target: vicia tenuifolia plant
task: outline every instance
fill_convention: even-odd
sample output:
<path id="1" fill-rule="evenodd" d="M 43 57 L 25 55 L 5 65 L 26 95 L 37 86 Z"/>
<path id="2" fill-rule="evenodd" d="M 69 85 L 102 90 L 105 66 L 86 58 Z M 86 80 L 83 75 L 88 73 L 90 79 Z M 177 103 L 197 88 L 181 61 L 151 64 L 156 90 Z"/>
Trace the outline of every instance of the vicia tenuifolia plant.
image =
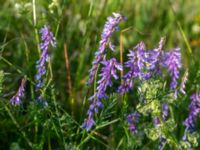
<path id="1" fill-rule="evenodd" d="M 129 130 L 133 133 L 137 133 L 136 123 L 138 123 L 140 115 L 140 113 L 136 112 L 132 113 L 134 114 L 129 114 L 127 117 L 128 127 L 129 125 Z"/>
<path id="2" fill-rule="evenodd" d="M 22 79 L 21 84 L 16 94 L 12 97 L 10 101 L 12 105 L 16 106 L 21 104 L 22 103 L 22 99 L 24 95 L 26 83 L 26 79 L 24 79 L 26 78 Z"/>
<path id="3" fill-rule="evenodd" d="M 114 46 L 110 40 L 111 37 L 114 32 L 118 31 L 118 26 L 121 21 L 125 20 L 125 17 L 120 14 L 116 13 L 113 13 L 113 16 L 110 16 L 107 18 L 107 22 L 105 23 L 103 31 L 101 35 L 101 39 L 99 43 L 99 47 L 97 52 L 95 53 L 95 57 L 93 63 L 92 63 L 93 65 L 91 69 L 88 71 L 90 72 L 89 79 L 87 83 L 89 85 L 94 81 L 95 75 L 97 71 L 98 67 L 99 64 L 105 59 L 107 50 L 108 48 L 113 51 L 114 50 Z"/>
<path id="4" fill-rule="evenodd" d="M 199 135 L 197 131 L 196 133 L 196 128 L 195 126 L 197 117 L 200 116 L 200 92 L 197 92 L 193 93 L 191 97 L 190 96 L 191 102 L 188 108 L 189 108 L 189 114 L 187 118 L 185 120 L 183 124 L 184 124 L 185 128 L 184 137 L 183 135 L 182 141 L 183 139 L 182 144 L 181 142 L 183 148 L 192 149 L 192 147 L 197 146 L 198 146 L 198 141 Z"/>
<path id="5" fill-rule="evenodd" d="M 46 25 L 43 27 L 42 27 L 39 33 L 41 34 L 41 40 L 40 47 L 41 51 L 39 60 L 37 61 L 36 70 L 37 68 L 37 73 L 35 77 L 36 79 L 36 92 L 37 92 L 41 93 L 39 95 L 38 101 L 41 101 L 43 98 L 41 92 L 42 88 L 44 87 L 45 81 L 45 77 L 47 70 L 47 63 L 48 63 L 50 58 L 49 57 L 49 49 L 50 45 L 54 47 L 56 47 L 56 43 L 55 38 L 52 32 L 50 31 L 50 27 Z"/>
<path id="6" fill-rule="evenodd" d="M 106 55 L 107 48 L 113 51 L 114 51 L 114 46 L 111 42 L 110 39 L 113 33 L 114 32 L 118 30 L 118 24 L 123 20 L 125 20 L 124 16 L 121 16 L 123 15 L 114 12 L 112 17 L 108 17 L 101 36 L 101 40 L 99 44 L 99 48 L 97 52 L 95 54 L 95 59 L 94 59 L 92 68 L 88 71 L 90 72 L 89 79 L 87 84 L 89 85 L 94 81 L 95 75 L 98 71 L 98 67 L 101 63 L 104 67 L 101 70 L 99 75 L 101 79 L 97 82 L 98 85 L 94 94 L 89 100 L 91 101 L 91 104 L 87 113 L 88 117 L 84 122 L 82 126 L 82 127 L 87 129 L 89 131 L 94 124 L 94 115 L 100 110 L 98 109 L 103 107 L 101 100 L 106 97 L 106 90 L 108 86 L 112 87 L 113 82 L 112 81 L 112 77 L 116 79 L 118 79 L 117 72 L 117 70 L 122 70 L 121 64 L 114 58 L 107 60 Z"/>
<path id="7" fill-rule="evenodd" d="M 99 73 L 100 79 L 97 83 L 98 85 L 94 94 L 94 95 L 89 98 L 89 99 L 91 102 L 90 106 L 87 112 L 88 118 L 86 119 L 85 120 L 82 126 L 82 127 L 87 129 L 89 131 L 94 124 L 94 117 L 95 113 L 98 113 L 99 109 L 103 107 L 103 105 L 101 101 L 104 98 L 106 98 L 106 90 L 108 86 L 111 87 L 112 87 L 113 83 L 112 78 L 116 79 L 116 80 L 118 79 L 117 70 L 122 70 L 121 64 L 117 62 L 118 61 L 114 58 L 113 58 L 109 60 L 105 60 L 101 62 L 104 66 L 105 67 L 102 67 L 100 74 Z"/>
<path id="8" fill-rule="evenodd" d="M 45 75 L 47 70 L 46 63 L 49 62 L 49 57 L 48 50 L 50 45 L 53 45 L 51 46 L 56 47 L 56 43 L 55 38 L 50 30 L 48 26 L 45 25 L 40 31 L 39 33 L 43 35 L 41 37 L 40 50 L 41 48 L 40 58 L 37 62 L 36 68 L 37 70 L 37 74 L 35 75 L 36 83 L 36 92 L 40 93 L 39 94 L 38 101 L 39 103 L 43 98 L 41 92 L 41 91 L 44 86 Z M 21 84 L 16 94 L 12 97 L 10 101 L 12 105 L 19 105 L 21 104 L 21 100 L 24 95 L 26 82 L 26 79 L 22 79 Z"/>
<path id="9" fill-rule="evenodd" d="M 170 85 L 170 89 L 172 90 L 176 89 L 177 84 L 177 80 L 179 76 L 179 70 L 181 66 L 180 61 L 180 53 L 179 48 L 172 49 L 170 52 L 166 52 L 162 51 L 164 43 L 164 38 L 161 38 L 158 48 L 152 49 L 154 50 L 145 51 L 145 45 L 142 41 L 132 49 L 134 50 L 129 50 L 128 59 L 125 63 L 125 67 L 129 68 L 129 70 L 123 77 L 123 83 L 119 86 L 118 91 L 123 94 L 131 90 L 133 86 L 133 80 L 137 79 L 142 80 L 142 79 L 146 80 L 150 79 L 153 75 L 161 74 L 161 67 L 167 68 L 167 69 L 170 74 L 172 81 Z M 89 79 L 88 83 L 90 84 L 94 79 L 99 63 L 102 63 L 105 67 L 101 71 L 99 76 L 103 77 L 97 83 L 98 85 L 95 94 L 90 98 L 91 104 L 89 109 L 87 113 L 88 117 L 85 121 L 82 127 L 84 127 L 90 130 L 94 123 L 93 115 L 94 117 L 94 112 L 98 112 L 98 109 L 102 107 L 103 105 L 100 100 L 105 97 L 106 93 L 105 95 L 107 85 L 112 86 L 112 82 L 110 76 L 114 76 L 115 79 L 119 79 L 116 74 L 116 69 L 122 70 L 121 64 L 117 63 L 115 57 L 110 60 L 106 60 L 106 52 L 107 46 L 113 51 L 113 46 L 108 45 L 113 45 L 108 43 L 112 33 L 118 24 L 124 17 L 119 14 L 113 13 L 114 17 L 108 17 L 108 21 L 107 21 L 102 34 L 100 44 L 99 51 L 96 52 L 95 60 L 93 62 L 93 66 L 90 71 Z M 113 71 L 112 68 L 117 68 Z"/>
<path id="10" fill-rule="evenodd" d="M 173 48 L 170 50 L 165 50 L 164 46 L 165 38 L 161 38 L 157 47 L 152 49 L 147 49 L 143 41 L 132 48 L 127 55 L 127 60 L 124 64 L 120 64 L 111 52 L 111 59 L 108 59 L 107 54 L 108 49 L 114 50 L 114 46 L 111 42 L 111 36 L 116 29 L 118 24 L 125 18 L 121 14 L 113 13 L 113 17 L 108 17 L 107 21 L 102 34 L 99 49 L 95 54 L 95 57 L 92 68 L 90 71 L 88 85 L 95 81 L 97 85 L 93 95 L 89 99 L 90 105 L 87 113 L 87 117 L 81 127 L 86 129 L 88 131 L 92 130 L 92 128 L 96 123 L 95 119 L 99 119 L 97 114 L 104 105 L 102 99 L 108 99 L 114 93 L 120 93 L 121 96 L 134 92 L 133 87 L 137 89 L 138 98 L 136 106 L 134 106 L 134 112 L 126 115 L 128 116 L 126 117 L 128 128 L 131 132 L 131 134 L 136 135 L 141 132 L 144 132 L 149 139 L 158 140 L 158 149 L 163 149 L 166 144 L 172 145 L 177 149 L 179 146 L 178 141 L 174 141 L 174 137 L 172 135 L 176 126 L 175 118 L 172 116 L 173 112 L 173 104 L 176 103 L 178 97 L 182 96 L 186 93 L 185 91 L 188 74 L 187 70 L 181 80 L 180 78 L 180 72 L 182 67 L 181 58 L 181 52 L 179 47 Z M 193 96 L 193 102 L 190 106 L 190 116 L 185 122 L 187 132 L 194 128 L 193 122 L 195 117 L 199 114 L 199 110 L 197 102 L 198 96 Z M 144 123 L 148 124 L 145 129 L 140 130 L 136 128 L 136 124 L 140 124 L 142 119 L 138 118 L 146 118 L 150 115 L 151 122 L 147 121 Z M 121 79 L 117 76 L 117 71 L 122 71 L 122 67 L 127 70 L 123 70 L 124 74 Z M 116 91 L 109 93 L 107 89 L 109 87 L 115 88 L 118 83 Z M 165 78 L 170 77 L 170 82 Z M 117 83 L 113 86 L 114 81 Z M 121 82 L 116 82 L 117 81 L 123 80 Z"/>

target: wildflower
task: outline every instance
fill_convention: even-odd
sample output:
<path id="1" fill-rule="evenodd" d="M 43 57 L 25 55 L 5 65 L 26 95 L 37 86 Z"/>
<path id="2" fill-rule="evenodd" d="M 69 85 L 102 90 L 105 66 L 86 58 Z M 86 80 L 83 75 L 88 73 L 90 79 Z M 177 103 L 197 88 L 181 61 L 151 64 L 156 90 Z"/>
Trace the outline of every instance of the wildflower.
<path id="1" fill-rule="evenodd" d="M 169 115 L 169 105 L 167 103 L 163 103 L 165 104 L 162 104 L 162 117 L 163 121 L 165 121 Z"/>
<path id="2" fill-rule="evenodd" d="M 16 94 L 12 97 L 10 101 L 12 105 L 15 105 L 16 106 L 21 104 L 21 99 L 24 95 L 25 86 L 26 84 L 26 80 L 24 79 L 22 79 L 21 84 Z"/>
<path id="3" fill-rule="evenodd" d="M 189 106 L 189 114 L 188 118 L 186 118 L 185 122 L 184 120 L 184 124 L 185 126 L 187 131 L 189 130 L 190 132 L 194 132 L 195 128 L 195 121 L 196 117 L 200 114 L 200 93 L 196 92 L 198 93 L 194 93 L 190 98 L 192 101 Z"/>
<path id="4" fill-rule="evenodd" d="M 195 130 L 195 122 L 196 118 L 200 113 L 200 92 L 197 92 L 193 94 L 190 98 L 192 101 L 189 106 L 189 115 L 184 122 L 185 123 L 183 123 L 186 128 L 185 129 L 184 134 L 182 138 L 182 139 L 187 145 L 189 150 L 190 148 L 191 150 L 192 144 L 191 145 L 191 140 L 192 139 L 188 138 L 187 134 L 188 136 L 188 132 L 193 133 Z"/>
<path id="5" fill-rule="evenodd" d="M 187 69 L 182 79 L 182 81 L 180 87 L 180 92 L 184 94 L 185 94 L 185 85 L 188 79 L 188 71 Z"/>
<path id="6" fill-rule="evenodd" d="M 91 129 L 94 124 L 95 123 L 93 118 L 92 117 L 88 117 L 90 118 L 85 119 L 84 123 L 82 124 L 81 128 L 86 128 L 87 131 L 91 130 Z"/>
<path id="7" fill-rule="evenodd" d="M 154 117 L 153 122 L 155 126 L 160 124 L 161 123 L 159 117 Z"/>
<path id="8" fill-rule="evenodd" d="M 161 62 L 162 64 L 162 50 L 165 40 L 162 36 L 162 38 L 160 40 L 158 48 L 156 48 L 152 50 L 147 51 L 145 57 L 146 55 L 146 61 L 148 65 L 147 66 L 148 73 L 146 75 L 147 80 L 149 78 L 154 74 L 161 74 L 160 67 Z"/>
<path id="9" fill-rule="evenodd" d="M 111 16 L 107 18 L 107 21 L 104 27 L 101 37 L 101 41 L 99 43 L 99 47 L 98 52 L 95 53 L 95 59 L 94 59 L 92 68 L 89 70 L 90 76 L 89 74 L 89 79 L 87 83 L 87 85 L 89 85 L 93 82 L 94 78 L 95 75 L 98 67 L 98 64 L 101 63 L 102 60 L 105 59 L 106 48 L 108 44 L 111 50 L 114 50 L 114 46 L 109 42 L 111 35 L 112 37 L 113 32 L 117 31 L 117 27 L 120 22 L 125 19 L 122 15 L 117 13 L 113 13 L 113 17 L 111 17 Z"/>
<path id="10" fill-rule="evenodd" d="M 88 118 L 84 120 L 84 122 L 81 127 L 82 128 L 86 128 L 87 131 L 91 130 L 91 129 L 95 123 L 93 117 L 94 117 L 94 113 L 98 113 L 100 107 L 101 109 L 103 106 L 102 101 L 101 103 L 100 99 L 95 99 L 97 100 L 93 100 L 93 101 L 89 108 L 87 112 Z"/>
<path id="11" fill-rule="evenodd" d="M 113 58 L 107 61 L 105 60 L 101 63 L 105 66 L 101 69 L 101 73 L 98 75 L 102 78 L 96 83 L 98 83 L 97 90 L 97 97 L 100 99 L 105 97 L 105 93 L 107 86 L 110 86 L 111 87 L 113 83 L 111 79 L 111 77 L 114 77 L 117 81 L 118 77 L 116 73 L 117 70 L 122 70 L 122 67 L 120 63 L 119 64 L 115 58 Z"/>
<path id="12" fill-rule="evenodd" d="M 48 51 L 50 43 L 53 47 L 56 47 L 55 37 L 54 37 L 52 32 L 50 31 L 49 27 L 45 26 L 40 30 L 41 35 L 42 33 L 41 39 L 42 43 L 40 44 L 41 52 L 42 50 L 40 57 L 40 58 L 37 62 L 36 68 L 37 68 L 36 80 L 37 80 L 36 88 L 37 90 L 43 87 L 43 81 L 42 77 L 44 76 L 46 72 L 46 68 L 45 63 L 48 62 L 49 58 Z"/>
<path id="13" fill-rule="evenodd" d="M 174 49 L 169 52 L 165 53 L 164 64 L 164 65 L 168 70 L 172 79 L 170 86 L 170 88 L 171 90 L 175 90 L 177 86 L 177 80 L 179 77 L 179 70 L 181 67 L 181 59 L 180 48 L 176 48 Z"/>
<path id="14" fill-rule="evenodd" d="M 143 70 L 145 61 L 144 56 L 144 52 L 145 46 L 143 42 L 141 42 L 133 49 L 137 49 L 135 50 L 137 51 L 129 50 L 128 59 L 129 59 L 125 64 L 126 67 L 130 69 L 123 77 L 123 82 L 118 89 L 118 91 L 122 94 L 129 91 L 133 86 L 133 79 L 136 77 L 140 77 L 144 74 L 142 72 Z"/>
<path id="15" fill-rule="evenodd" d="M 130 114 L 127 116 L 128 126 L 129 124 L 129 130 L 133 133 L 137 133 L 137 129 L 135 125 L 135 123 L 138 123 L 140 115 L 138 112 L 134 112 L 136 113 Z"/>
<path id="16" fill-rule="evenodd" d="M 106 96 L 106 90 L 109 85 L 111 87 L 113 83 L 111 79 L 112 77 L 116 79 L 118 79 L 118 77 L 116 73 L 117 70 L 122 70 L 122 67 L 120 63 L 119 64 L 115 58 L 111 58 L 113 59 L 101 61 L 104 66 L 101 70 L 100 76 L 101 78 L 97 83 L 98 85 L 96 91 L 93 96 L 91 96 L 89 100 L 92 102 L 87 112 L 88 118 L 86 119 L 85 120 L 82 126 L 82 128 L 86 128 L 89 131 L 94 124 L 94 118 L 93 120 L 94 113 L 98 113 L 99 108 L 102 108 L 103 106 L 101 99 L 105 98 Z"/>

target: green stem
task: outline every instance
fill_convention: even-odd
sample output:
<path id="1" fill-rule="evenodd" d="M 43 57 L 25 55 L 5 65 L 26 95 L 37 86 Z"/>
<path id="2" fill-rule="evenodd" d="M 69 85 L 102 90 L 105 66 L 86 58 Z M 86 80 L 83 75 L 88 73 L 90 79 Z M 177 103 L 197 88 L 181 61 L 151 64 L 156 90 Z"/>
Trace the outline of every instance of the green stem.
<path id="1" fill-rule="evenodd" d="M 33 12 L 33 25 L 36 26 L 36 20 L 37 22 L 36 17 L 36 5 L 35 0 L 32 0 Z"/>
<path id="2" fill-rule="evenodd" d="M 0 60 L 1 59 L 7 64 L 12 67 L 20 74 L 24 75 L 26 73 L 22 73 L 24 72 L 22 71 L 12 64 L 11 62 L 4 58 L 5 57 L 0 56 Z M 25 78 L 28 80 L 29 80 L 31 84 L 35 85 L 35 83 L 28 77 Z"/>
<path id="3" fill-rule="evenodd" d="M 52 94 L 53 102 L 55 109 L 57 118 L 58 117 L 59 118 L 59 112 L 57 107 L 55 93 L 54 89 L 52 87 L 51 93 L 52 91 L 51 95 Z M 61 137 L 63 146 L 64 149 L 65 146 L 65 142 L 62 130 L 60 119 L 59 119 L 58 120 L 58 121 L 60 132 Z"/>
<path id="4" fill-rule="evenodd" d="M 37 137 L 38 133 L 38 128 L 37 115 L 36 117 L 37 113 L 34 117 L 35 127 L 35 135 L 34 139 L 35 143 L 37 143 L 38 135 Z"/>
<path id="5" fill-rule="evenodd" d="M 50 135 L 48 135 L 48 150 L 51 150 L 51 146 Z"/>
<path id="6" fill-rule="evenodd" d="M 36 4 L 35 0 L 32 0 L 32 5 L 33 9 L 32 7 L 33 11 L 33 23 L 35 35 L 35 38 L 37 45 L 38 54 L 40 54 L 40 47 L 39 42 L 38 31 L 36 25 L 37 27 L 37 23 L 36 10 Z"/>

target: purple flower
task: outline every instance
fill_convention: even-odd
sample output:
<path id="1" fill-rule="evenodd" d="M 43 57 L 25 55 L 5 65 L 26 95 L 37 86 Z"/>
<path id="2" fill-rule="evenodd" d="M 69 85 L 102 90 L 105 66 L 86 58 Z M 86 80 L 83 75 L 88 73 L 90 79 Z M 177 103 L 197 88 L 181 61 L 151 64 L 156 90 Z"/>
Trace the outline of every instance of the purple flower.
<path id="1" fill-rule="evenodd" d="M 198 93 L 194 93 L 190 98 L 192 101 L 189 106 L 189 114 L 188 118 L 186 118 L 185 122 L 184 120 L 184 124 L 185 126 L 187 131 L 190 130 L 188 131 L 193 132 L 195 129 L 195 122 L 196 118 L 200 113 L 200 93 L 196 92 Z"/>
<path id="2" fill-rule="evenodd" d="M 166 121 L 166 120 L 169 115 L 169 105 L 167 103 L 163 103 L 162 106 L 162 110 L 160 116 L 162 119 L 162 121 Z M 159 117 L 154 117 L 153 122 L 155 126 L 159 125 L 161 122 Z"/>
<path id="3" fill-rule="evenodd" d="M 181 59 L 180 48 L 176 48 L 174 49 L 173 49 L 169 52 L 165 53 L 164 64 L 164 66 L 168 69 L 168 73 L 169 72 L 172 79 L 170 86 L 171 91 L 172 90 L 175 90 L 177 86 L 177 81 L 179 77 L 179 70 L 181 67 Z"/>
<path id="4" fill-rule="evenodd" d="M 87 112 L 87 115 L 90 117 L 92 117 L 94 113 L 98 113 L 100 107 L 101 109 L 103 106 L 102 101 L 101 103 L 100 99 L 97 99 L 93 101 L 89 108 Z"/>
<path id="5" fill-rule="evenodd" d="M 136 113 L 130 114 L 127 116 L 127 121 L 129 126 L 129 130 L 133 133 L 137 133 L 137 129 L 135 125 L 137 123 L 138 123 L 140 115 L 138 112 L 134 112 Z"/>
<path id="6" fill-rule="evenodd" d="M 85 119 L 83 124 L 82 124 L 81 128 L 86 128 L 87 131 L 91 130 L 92 127 L 95 123 L 93 118 L 92 117 L 88 117 L 90 118 Z"/>
<path id="7" fill-rule="evenodd" d="M 160 66 L 162 62 L 162 50 L 165 40 L 164 38 L 161 38 L 159 44 L 158 48 L 156 48 L 152 50 L 147 51 L 145 57 L 146 55 L 146 61 L 148 65 L 147 66 L 148 73 L 146 75 L 147 80 L 149 78 L 154 74 L 161 74 L 160 67 Z"/>
<path id="8" fill-rule="evenodd" d="M 115 58 L 111 58 L 113 59 L 107 60 L 102 61 L 102 63 L 104 66 L 101 70 L 100 74 L 98 75 L 102 78 L 96 83 L 98 83 L 97 90 L 97 95 L 96 95 L 99 99 L 104 98 L 105 98 L 105 93 L 108 85 L 109 86 L 111 87 L 113 83 L 111 79 L 112 79 L 113 76 L 117 81 L 118 77 L 116 73 L 117 70 L 122 70 L 122 67 L 120 63 L 119 64 Z"/>
<path id="9" fill-rule="evenodd" d="M 129 68 L 129 70 L 123 77 L 123 82 L 118 89 L 118 90 L 121 94 L 125 94 L 123 93 L 127 92 L 132 89 L 133 85 L 133 79 L 136 77 L 142 77 L 143 75 L 143 71 L 145 60 L 145 51 L 144 53 L 145 46 L 143 42 L 138 43 L 134 49 L 136 49 L 136 51 L 130 50 L 129 49 L 128 60 L 125 64 L 125 67 Z"/>
<path id="10" fill-rule="evenodd" d="M 102 64 L 105 66 L 101 69 L 101 73 L 98 75 L 101 77 L 99 81 L 97 83 L 98 85 L 96 91 L 93 96 L 92 96 L 88 99 L 93 103 L 91 103 L 89 108 L 87 112 L 88 118 L 86 119 L 85 120 L 82 126 L 82 128 L 86 128 L 89 131 L 94 124 L 94 120 L 93 117 L 95 113 L 98 113 L 99 108 L 102 108 L 103 106 L 101 99 L 106 98 L 106 90 L 109 85 L 111 87 L 113 83 L 112 81 L 112 77 L 116 79 L 118 79 L 117 73 L 116 75 L 117 70 L 122 70 L 122 67 L 120 63 L 119 64 L 115 58 L 111 58 L 113 59 L 107 60 L 102 61 Z"/>
<path id="11" fill-rule="evenodd" d="M 169 105 L 167 103 L 163 103 L 165 104 L 162 104 L 162 117 L 163 121 L 165 121 L 169 115 Z"/>
<path id="12" fill-rule="evenodd" d="M 161 123 L 159 117 L 158 118 L 157 116 L 153 118 L 153 122 L 155 126 L 159 125 Z"/>
<path id="13" fill-rule="evenodd" d="M 21 84 L 16 94 L 12 97 L 10 101 L 12 105 L 15 105 L 16 106 L 21 104 L 21 99 L 24 95 L 25 86 L 26 84 L 26 80 L 24 79 L 22 79 Z"/>
<path id="14" fill-rule="evenodd" d="M 112 35 L 117 29 L 118 24 L 123 20 L 125 20 L 125 19 L 122 15 L 117 13 L 113 13 L 113 17 L 108 17 L 107 20 L 106 25 L 105 23 L 104 28 L 101 37 L 101 41 L 99 43 L 99 47 L 98 52 L 95 53 L 95 59 L 94 59 L 92 68 L 88 71 L 90 72 L 89 79 L 87 83 L 87 85 L 89 85 L 93 82 L 95 74 L 96 74 L 98 66 L 105 57 L 106 53 L 105 55 L 107 49 L 106 48 L 108 44 L 111 50 L 114 50 L 114 47 L 109 40 Z"/>
<path id="15" fill-rule="evenodd" d="M 41 51 L 40 58 L 37 62 L 36 69 L 37 67 L 36 81 L 37 79 L 36 89 L 38 90 L 43 87 L 43 81 L 42 77 L 45 75 L 46 71 L 46 67 L 45 63 L 48 62 L 49 59 L 48 50 L 50 43 L 53 47 L 57 47 L 56 46 L 55 38 L 49 28 L 45 25 L 42 29 L 41 27 L 40 33 L 42 34 L 41 39 L 42 43 L 40 45 Z"/>

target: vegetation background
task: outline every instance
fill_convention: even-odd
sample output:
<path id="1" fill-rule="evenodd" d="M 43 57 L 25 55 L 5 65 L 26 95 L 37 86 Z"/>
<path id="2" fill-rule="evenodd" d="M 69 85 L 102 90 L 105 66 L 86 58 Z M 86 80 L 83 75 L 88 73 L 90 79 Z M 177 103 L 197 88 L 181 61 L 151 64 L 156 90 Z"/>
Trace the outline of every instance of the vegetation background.
<path id="1" fill-rule="evenodd" d="M 189 80 L 187 86 L 187 95 L 183 98 L 186 102 L 177 110 L 177 116 L 181 116 L 182 120 L 188 115 L 187 105 L 189 102 L 189 97 L 199 84 L 200 80 L 200 74 L 197 78 L 197 71 L 200 70 L 200 1 L 198 0 L 111 0 L 31 0 L 0 0 L 0 70 L 4 70 L 4 77 L 0 105 L 0 149 L 28 149 L 30 140 L 34 142 L 32 149 L 55 149 L 59 145 L 64 145 L 65 149 L 72 149 L 73 145 L 78 145 L 78 148 L 87 149 L 88 145 L 97 149 L 106 148 L 114 149 L 118 146 L 120 132 L 107 134 L 106 130 L 101 133 L 92 134 L 82 133 L 78 128 L 83 121 L 86 111 L 88 107 L 86 99 L 91 95 L 91 87 L 87 87 L 88 71 L 91 67 L 95 52 L 98 48 L 100 37 L 106 18 L 114 12 L 119 12 L 128 18 L 120 26 L 120 30 L 129 29 L 121 35 L 123 43 L 124 55 L 125 60 L 129 48 L 131 48 L 141 41 L 145 42 L 147 47 L 151 49 L 157 46 L 160 37 L 166 37 L 166 42 L 165 47 L 172 48 L 177 46 L 181 48 L 183 68 L 189 68 Z M 49 87 L 47 87 L 50 99 L 56 99 L 55 107 L 48 110 L 40 110 L 28 105 L 34 98 L 33 90 L 34 86 L 31 83 L 34 79 L 36 71 L 35 66 L 39 56 L 39 36 L 38 31 L 44 24 L 48 24 L 56 37 L 57 47 L 49 49 L 50 53 L 52 67 L 48 73 Z M 30 79 L 28 84 L 23 106 L 16 108 L 9 105 L 9 100 L 15 93 L 20 83 L 20 79 L 26 76 Z M 114 35 L 116 48 L 119 53 L 120 32 Z M 144 141 L 144 149 L 148 149 L 148 147 L 154 147 L 155 142 Z M 64 48 L 66 44 L 68 54 L 68 58 L 65 57 Z M 88 142 L 87 137 L 94 139 Z M 66 66 L 66 60 L 68 60 L 69 67 Z M 177 132 L 177 138 L 182 136 Z M 86 134 L 85 138 L 80 134 Z M 59 138 L 59 142 L 54 139 Z M 185 129 L 181 127 L 182 132 Z M 134 97 L 134 92 L 131 96 Z"/>

